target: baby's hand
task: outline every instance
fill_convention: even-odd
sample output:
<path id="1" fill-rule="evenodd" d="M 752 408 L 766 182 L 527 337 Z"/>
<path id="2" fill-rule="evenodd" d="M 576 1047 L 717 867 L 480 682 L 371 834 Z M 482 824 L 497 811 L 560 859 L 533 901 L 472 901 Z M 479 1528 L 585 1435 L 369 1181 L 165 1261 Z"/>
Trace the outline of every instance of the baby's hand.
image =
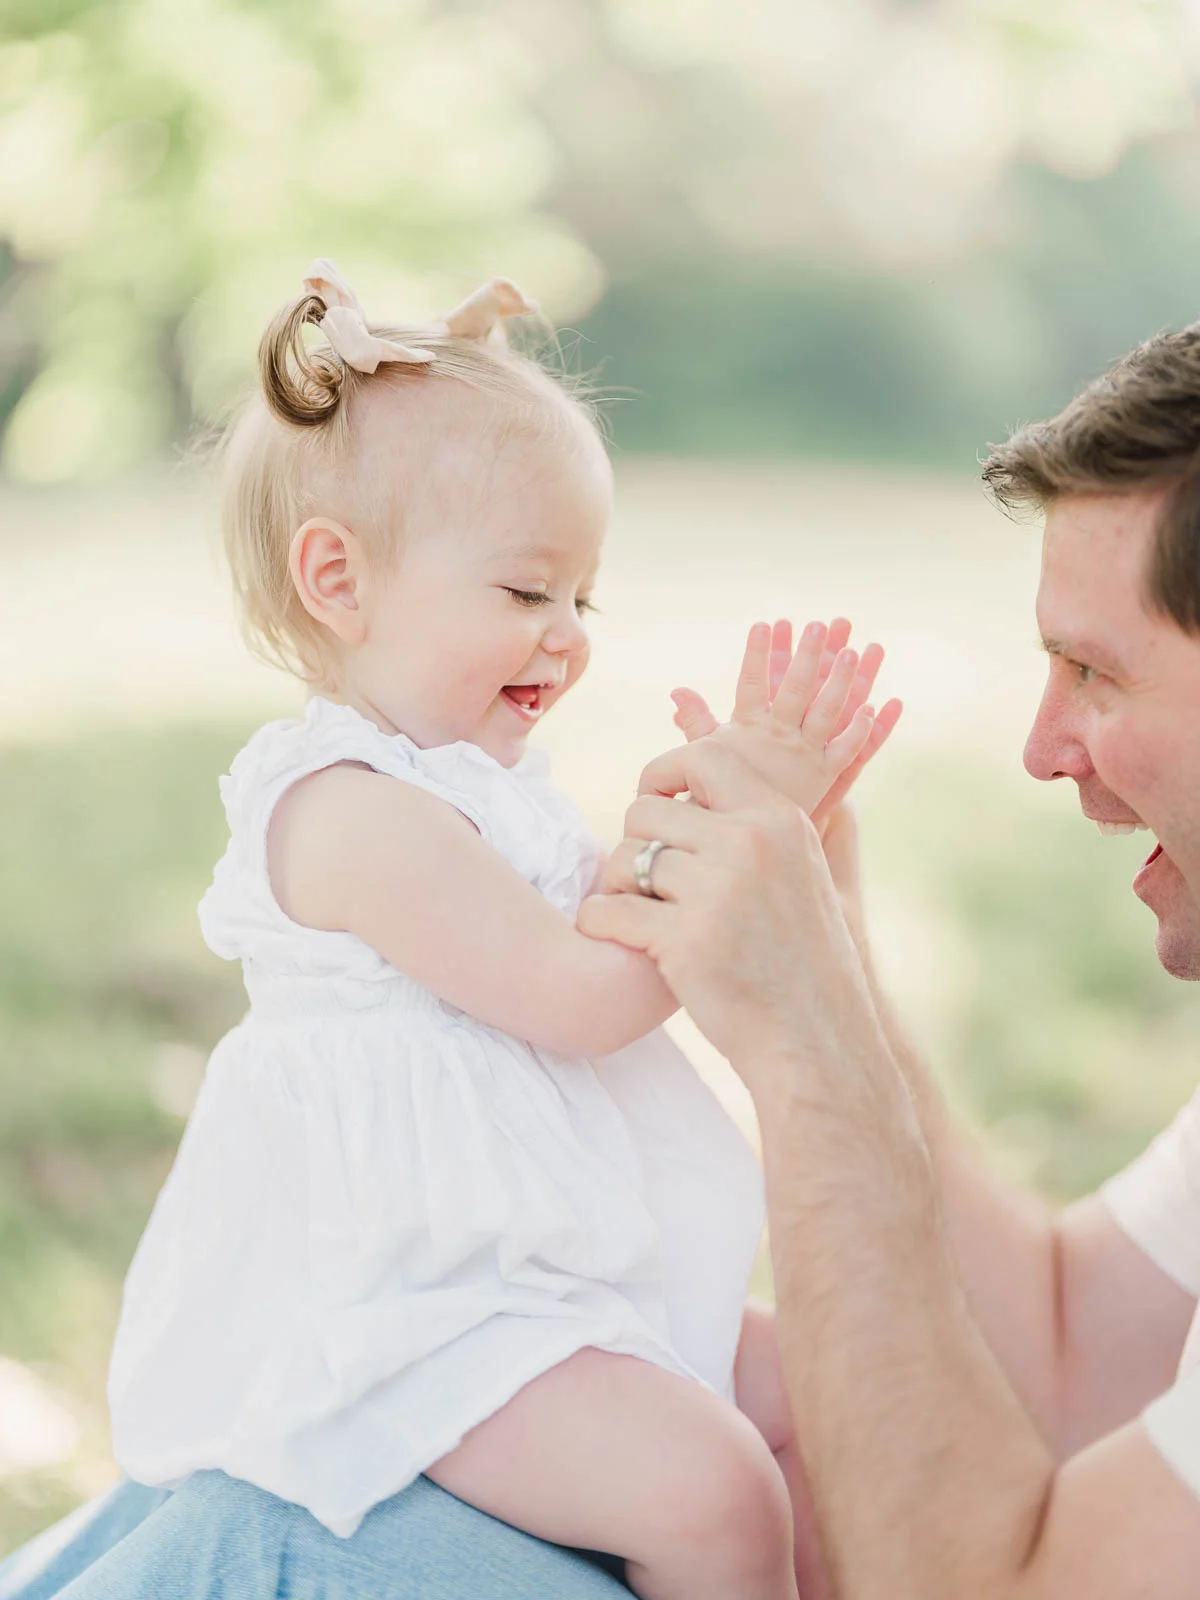
<path id="1" fill-rule="evenodd" d="M 838 618 L 827 628 L 823 623 L 809 623 L 793 656 L 790 623 L 755 624 L 748 638 L 730 722 L 719 726 L 702 697 L 688 689 L 675 690 L 676 722 L 690 742 L 703 736 L 732 744 L 768 782 L 802 806 L 819 825 L 843 797 L 863 767 L 887 739 L 901 712 L 900 701 L 889 701 L 877 715 L 867 701 L 885 653 L 878 644 L 869 644 L 861 656 L 846 647 L 851 624 Z"/>

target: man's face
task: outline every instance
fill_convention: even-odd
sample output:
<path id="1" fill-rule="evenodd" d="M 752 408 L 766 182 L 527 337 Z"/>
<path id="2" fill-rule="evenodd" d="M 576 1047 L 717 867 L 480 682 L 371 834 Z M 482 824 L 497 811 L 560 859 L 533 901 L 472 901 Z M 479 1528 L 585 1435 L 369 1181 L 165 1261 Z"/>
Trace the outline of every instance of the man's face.
<path id="1" fill-rule="evenodd" d="M 1048 509 L 1037 610 L 1039 628 L 1050 660 L 1047 686 L 1025 749 L 1025 768 L 1037 779 L 1071 778 L 1077 783 L 1083 814 L 1101 824 L 1142 825 L 1159 841 L 1133 882 L 1135 894 L 1158 916 L 1157 952 L 1164 967 L 1177 977 L 1200 979 L 1200 640 L 1181 631 L 1173 621 L 1148 610 L 1143 599 L 1144 578 L 1165 490 L 1135 494 L 1063 496 Z"/>

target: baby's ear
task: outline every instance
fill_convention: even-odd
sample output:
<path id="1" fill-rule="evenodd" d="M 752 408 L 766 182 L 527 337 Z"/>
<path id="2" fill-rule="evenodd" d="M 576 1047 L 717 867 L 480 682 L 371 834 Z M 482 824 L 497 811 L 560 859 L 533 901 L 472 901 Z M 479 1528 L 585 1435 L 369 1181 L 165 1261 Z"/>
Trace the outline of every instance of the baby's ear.
<path id="1" fill-rule="evenodd" d="M 360 604 L 361 590 L 366 571 L 363 550 L 356 536 L 345 526 L 331 519 L 311 518 L 294 533 L 289 552 L 289 571 L 298 596 L 307 613 L 347 645 L 361 642 L 365 629 L 365 621 Z"/>

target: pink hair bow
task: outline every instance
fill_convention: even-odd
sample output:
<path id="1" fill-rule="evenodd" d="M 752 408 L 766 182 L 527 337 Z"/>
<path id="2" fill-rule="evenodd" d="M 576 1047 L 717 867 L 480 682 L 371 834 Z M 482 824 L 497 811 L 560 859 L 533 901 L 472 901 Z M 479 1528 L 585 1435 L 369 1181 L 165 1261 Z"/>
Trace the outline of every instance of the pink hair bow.
<path id="1" fill-rule="evenodd" d="M 452 336 L 476 340 L 487 340 L 493 336 L 506 318 L 535 313 L 539 310 L 538 303 L 527 298 L 512 281 L 504 278 L 492 278 L 444 317 L 445 330 Z"/>
<path id="2" fill-rule="evenodd" d="M 347 365 L 363 373 L 373 374 L 382 362 L 393 362 L 415 365 L 428 365 L 434 358 L 433 352 L 414 348 L 374 335 L 369 330 L 359 301 L 334 264 L 326 258 L 318 258 L 310 264 L 304 280 L 304 290 L 322 299 L 327 309 L 319 326 L 332 347 Z"/>
<path id="3" fill-rule="evenodd" d="M 435 359 L 433 351 L 414 348 L 370 333 L 359 301 L 332 261 L 319 257 L 310 264 L 304 280 L 305 291 L 321 299 L 327 308 L 319 327 L 345 364 L 363 373 L 373 374 L 383 361 L 425 366 Z M 432 330 L 454 337 L 481 341 L 502 335 L 503 319 L 538 312 L 538 303 L 527 298 L 511 280 L 496 277 L 484 284 L 452 311 Z"/>

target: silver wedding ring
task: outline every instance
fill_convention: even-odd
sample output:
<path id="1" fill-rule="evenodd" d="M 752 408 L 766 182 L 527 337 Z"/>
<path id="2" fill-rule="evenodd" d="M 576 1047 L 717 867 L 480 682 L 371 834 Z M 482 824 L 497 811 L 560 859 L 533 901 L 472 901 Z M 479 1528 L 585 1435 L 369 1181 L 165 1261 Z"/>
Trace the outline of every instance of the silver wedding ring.
<path id="1" fill-rule="evenodd" d="M 653 868 L 659 853 L 666 847 L 664 841 L 655 839 L 648 842 L 636 855 L 632 864 L 632 872 L 637 891 L 643 895 L 657 899 L 662 898 L 656 891 L 653 884 Z"/>

